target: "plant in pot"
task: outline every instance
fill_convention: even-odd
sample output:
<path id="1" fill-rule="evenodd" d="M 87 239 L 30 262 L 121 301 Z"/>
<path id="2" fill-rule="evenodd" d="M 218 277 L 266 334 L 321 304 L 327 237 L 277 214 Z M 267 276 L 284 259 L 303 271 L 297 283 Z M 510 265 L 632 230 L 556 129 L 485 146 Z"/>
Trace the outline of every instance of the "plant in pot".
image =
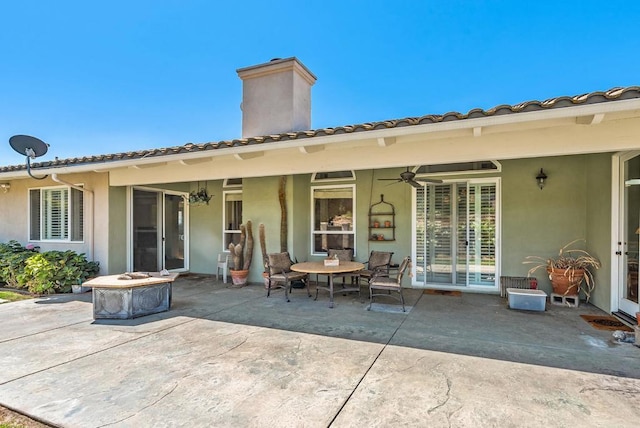
<path id="1" fill-rule="evenodd" d="M 240 236 L 240 242 L 237 244 L 229 243 L 229 249 L 234 263 L 233 267 L 230 271 L 233 285 L 242 286 L 246 285 L 252 258 L 254 242 L 253 238 L 251 221 L 250 220 L 240 226 L 241 233 Z"/>
<path id="2" fill-rule="evenodd" d="M 197 206 L 208 205 L 213 195 L 209 195 L 206 188 L 201 188 L 196 191 L 191 191 L 189 195 L 189 204 L 193 206 Z"/>
<path id="3" fill-rule="evenodd" d="M 584 292 L 587 302 L 589 301 L 591 294 L 595 287 L 595 282 L 592 271 L 600 268 L 601 264 L 599 260 L 583 249 L 575 248 L 576 243 L 584 240 L 577 239 L 567 244 L 560 249 L 557 257 L 547 258 L 539 256 L 527 256 L 523 263 L 535 265 L 527 272 L 529 276 L 540 269 L 545 269 L 549 276 L 553 289 L 553 293 L 563 295 L 579 295 L 580 290 Z"/>

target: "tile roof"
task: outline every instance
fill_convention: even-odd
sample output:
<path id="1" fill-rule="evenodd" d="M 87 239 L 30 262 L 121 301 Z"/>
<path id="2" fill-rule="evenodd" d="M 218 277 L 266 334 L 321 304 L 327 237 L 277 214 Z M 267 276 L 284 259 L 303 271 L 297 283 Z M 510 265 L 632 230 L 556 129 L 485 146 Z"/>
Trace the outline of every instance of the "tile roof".
<path id="1" fill-rule="evenodd" d="M 605 91 L 599 91 L 573 96 L 565 96 L 553 98 L 543 101 L 529 101 L 513 105 L 499 105 L 487 110 L 476 108 L 465 114 L 457 112 L 450 112 L 440 115 L 436 114 L 352 125 L 304 131 L 298 131 L 265 136 L 251 137 L 217 142 L 197 143 L 189 143 L 184 145 L 171 147 L 102 155 L 88 156 L 33 163 L 31 167 L 40 168 L 53 168 L 147 158 L 226 149 L 251 145 L 304 139 L 325 136 L 345 134 L 418 125 L 425 125 L 445 122 L 537 111 L 640 98 L 640 86 L 618 87 Z M 0 173 L 26 170 L 26 165 L 0 166 Z"/>

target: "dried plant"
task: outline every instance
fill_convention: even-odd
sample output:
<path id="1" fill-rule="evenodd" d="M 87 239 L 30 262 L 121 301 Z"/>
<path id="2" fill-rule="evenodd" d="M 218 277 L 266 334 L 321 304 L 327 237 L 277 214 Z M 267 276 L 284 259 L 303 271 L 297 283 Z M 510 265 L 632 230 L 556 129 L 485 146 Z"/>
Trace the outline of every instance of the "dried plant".
<path id="1" fill-rule="evenodd" d="M 540 269 L 545 269 L 549 275 L 551 281 L 552 274 L 561 271 L 564 276 L 569 278 L 571 282 L 580 280 L 579 287 L 585 294 L 587 303 L 589 301 L 591 294 L 595 287 L 595 282 L 592 270 L 598 270 L 601 266 L 600 261 L 585 250 L 584 249 L 570 248 L 579 242 L 585 242 L 585 239 L 577 239 L 567 244 L 560 249 L 557 257 L 551 258 L 546 258 L 538 256 L 527 256 L 522 264 L 530 264 L 535 265 L 528 272 L 528 277 Z M 583 275 L 584 282 L 579 279 Z"/>

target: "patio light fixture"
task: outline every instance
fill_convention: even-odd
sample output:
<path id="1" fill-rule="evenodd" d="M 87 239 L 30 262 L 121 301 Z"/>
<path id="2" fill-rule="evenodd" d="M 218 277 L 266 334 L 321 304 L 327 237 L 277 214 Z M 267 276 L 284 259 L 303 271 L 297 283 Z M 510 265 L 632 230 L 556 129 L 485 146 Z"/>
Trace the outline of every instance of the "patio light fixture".
<path id="1" fill-rule="evenodd" d="M 540 170 L 540 171 L 536 177 L 536 179 L 538 186 L 540 189 L 541 190 L 544 188 L 546 179 L 547 179 L 547 175 L 544 172 L 542 167 Z"/>

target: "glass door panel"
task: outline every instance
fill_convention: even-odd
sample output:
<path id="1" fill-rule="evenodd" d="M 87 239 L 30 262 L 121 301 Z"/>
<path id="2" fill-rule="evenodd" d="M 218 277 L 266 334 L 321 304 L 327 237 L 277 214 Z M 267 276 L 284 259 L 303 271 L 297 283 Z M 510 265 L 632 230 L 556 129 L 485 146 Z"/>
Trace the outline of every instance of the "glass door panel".
<path id="1" fill-rule="evenodd" d="M 456 184 L 456 191 L 457 219 L 457 230 L 456 239 L 457 247 L 456 279 L 455 284 L 459 286 L 467 286 L 467 273 L 469 266 L 468 242 L 469 224 L 469 205 L 467 195 L 468 190 L 466 184 Z"/>
<path id="2" fill-rule="evenodd" d="M 464 182 L 452 184 L 428 184 L 422 189 L 416 189 L 415 237 L 416 261 L 416 282 L 426 284 L 437 284 L 455 286 L 496 286 L 496 216 L 497 188 L 495 183 L 472 184 Z"/>
<path id="3" fill-rule="evenodd" d="M 181 195 L 168 194 L 164 194 L 164 268 L 168 270 L 185 269 L 185 206 L 184 199 Z"/>
<path id="4" fill-rule="evenodd" d="M 640 155 L 625 161 L 623 167 L 625 182 L 623 197 L 623 211 L 624 215 L 623 228 L 624 245 L 623 258 L 623 266 L 620 284 L 619 297 L 619 309 L 628 314 L 633 315 L 639 310 L 638 297 L 638 271 L 640 244 Z"/>
<path id="5" fill-rule="evenodd" d="M 159 201 L 159 196 L 157 192 L 153 192 L 133 189 L 133 205 L 132 210 L 133 216 L 132 223 L 133 231 L 132 235 L 133 239 L 133 270 L 143 272 L 154 272 L 159 271 L 158 250 L 161 239 L 158 228 L 159 220 L 159 213 L 158 209 Z"/>
<path id="6" fill-rule="evenodd" d="M 452 185 L 431 185 L 428 191 L 428 216 L 427 229 L 429 234 L 428 238 L 427 257 L 429 264 L 427 271 L 429 274 L 427 280 L 429 282 L 444 284 L 451 284 L 453 281 L 453 274 L 452 261 L 454 258 L 454 249 L 452 229 L 452 216 L 451 203 Z"/>
<path id="7" fill-rule="evenodd" d="M 475 184 L 469 186 L 469 211 L 468 250 L 469 254 L 468 275 L 469 284 L 493 286 L 496 281 L 496 250 L 495 246 L 496 232 L 496 185 Z"/>

